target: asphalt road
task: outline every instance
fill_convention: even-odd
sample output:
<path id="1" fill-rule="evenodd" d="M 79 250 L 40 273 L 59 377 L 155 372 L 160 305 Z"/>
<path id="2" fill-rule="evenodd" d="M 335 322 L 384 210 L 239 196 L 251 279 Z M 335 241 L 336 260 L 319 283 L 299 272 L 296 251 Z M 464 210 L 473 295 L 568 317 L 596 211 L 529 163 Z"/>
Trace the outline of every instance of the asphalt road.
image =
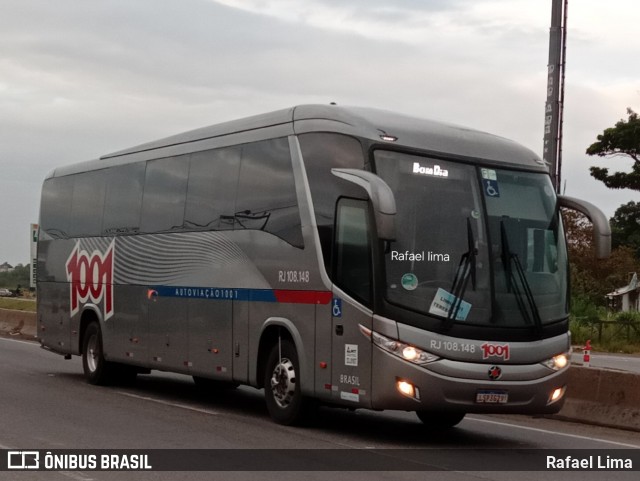
<path id="1" fill-rule="evenodd" d="M 297 428 L 276 425 L 268 417 L 261 392 L 248 387 L 225 392 L 212 399 L 203 396 L 188 377 L 165 374 L 139 376 L 137 383 L 129 386 L 98 387 L 85 384 L 79 358 L 68 361 L 40 349 L 38 344 L 0 338 L 0 449 L 332 449 L 337 450 L 383 448 L 457 449 L 453 458 L 429 461 L 441 471 L 404 472 L 329 472 L 315 471 L 293 472 L 250 472 L 252 456 L 246 456 L 246 472 L 133 472 L 64 471 L 44 473 L 0 472 L 0 480 L 104 481 L 111 480 L 214 480 L 269 479 L 286 481 L 303 479 L 334 480 L 477 480 L 637 480 L 638 472 L 569 472 L 547 471 L 530 472 L 486 471 L 455 471 L 456 463 L 470 461 L 481 468 L 486 449 L 504 449 L 504 462 L 511 462 L 528 449 L 596 449 L 605 456 L 619 449 L 640 449 L 640 434 L 541 418 L 469 415 L 457 428 L 444 433 L 429 432 L 412 413 L 394 412 L 379 413 L 322 408 L 316 423 L 311 427 Z M 401 452 L 385 451 L 386 455 L 404 462 Z M 331 468 L 331 459 L 327 459 L 325 468 Z M 287 451 L 278 451 L 278 455 L 286 456 Z"/>

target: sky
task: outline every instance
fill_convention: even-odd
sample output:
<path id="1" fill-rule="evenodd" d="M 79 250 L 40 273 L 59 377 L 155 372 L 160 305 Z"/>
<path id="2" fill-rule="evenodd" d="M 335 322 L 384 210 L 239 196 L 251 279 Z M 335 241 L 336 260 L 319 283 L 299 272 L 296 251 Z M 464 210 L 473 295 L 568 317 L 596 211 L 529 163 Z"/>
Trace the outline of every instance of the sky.
<path id="1" fill-rule="evenodd" d="M 54 167 L 87 160 L 128 147 L 206 125 L 308 103 L 351 105 L 381 108 L 419 117 L 440 120 L 486 131 L 515 140 L 542 156 L 551 0 L 0 0 L 0 262 L 28 264 L 30 224 L 38 221 L 41 182 Z M 627 171 L 631 161 L 586 157 L 585 150 L 603 130 L 626 116 L 627 106 L 640 112 L 640 38 L 637 34 L 640 8 L 638 0 L 569 0 L 563 156 L 563 173 L 567 195 L 584 198 L 599 206 L 609 218 L 622 203 L 640 200 L 639 192 L 608 189 L 588 175 L 592 165 Z"/>

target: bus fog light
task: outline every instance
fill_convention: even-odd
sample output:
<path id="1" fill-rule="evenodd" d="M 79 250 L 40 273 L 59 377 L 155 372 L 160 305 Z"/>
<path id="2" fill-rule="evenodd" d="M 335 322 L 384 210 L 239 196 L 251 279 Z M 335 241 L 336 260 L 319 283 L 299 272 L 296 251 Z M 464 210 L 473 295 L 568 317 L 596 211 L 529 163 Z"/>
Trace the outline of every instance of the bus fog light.
<path id="1" fill-rule="evenodd" d="M 402 395 L 416 399 L 420 399 L 419 389 L 415 386 L 409 382 L 402 380 L 397 380 L 396 386 L 398 390 Z"/>
<path id="2" fill-rule="evenodd" d="M 558 401 L 563 397 L 566 390 L 566 386 L 563 386 L 563 387 L 553 390 L 549 398 L 549 400 L 548 404 L 550 404 L 554 403 Z"/>

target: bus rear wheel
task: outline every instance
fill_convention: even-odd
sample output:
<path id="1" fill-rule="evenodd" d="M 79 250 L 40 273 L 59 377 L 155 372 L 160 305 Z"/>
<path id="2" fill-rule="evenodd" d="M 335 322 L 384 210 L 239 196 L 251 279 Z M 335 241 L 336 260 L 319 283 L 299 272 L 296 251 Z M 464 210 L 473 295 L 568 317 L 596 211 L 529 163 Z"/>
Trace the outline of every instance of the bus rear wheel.
<path id="1" fill-rule="evenodd" d="M 300 372 L 298 356 L 295 347 L 291 341 L 283 340 L 273 346 L 268 357 L 264 377 L 265 396 L 268 412 L 278 424 L 289 425 L 299 424 L 307 419 L 310 401 L 302 396 L 300 385 Z"/>
<path id="2" fill-rule="evenodd" d="M 84 374 L 89 384 L 102 385 L 108 384 L 112 381 L 115 368 L 115 365 L 105 360 L 103 353 L 103 348 L 101 332 L 98 322 L 93 321 L 89 324 L 84 332 L 82 357 Z"/>
<path id="3" fill-rule="evenodd" d="M 436 430 L 448 429 L 453 427 L 460 423 L 467 413 L 451 412 L 419 411 L 416 411 L 416 414 L 426 427 Z"/>

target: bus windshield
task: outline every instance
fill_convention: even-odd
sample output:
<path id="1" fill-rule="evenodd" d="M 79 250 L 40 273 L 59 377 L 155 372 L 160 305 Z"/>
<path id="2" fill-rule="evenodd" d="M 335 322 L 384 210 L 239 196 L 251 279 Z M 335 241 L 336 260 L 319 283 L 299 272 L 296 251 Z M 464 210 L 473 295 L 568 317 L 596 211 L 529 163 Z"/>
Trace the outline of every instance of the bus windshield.
<path id="1" fill-rule="evenodd" d="M 393 189 L 397 203 L 396 237 L 385 253 L 386 298 L 390 303 L 436 318 L 447 324 L 458 323 L 499 327 L 540 329 L 543 325 L 566 319 L 568 310 L 567 255 L 555 194 L 548 175 L 479 166 L 401 153 L 378 150 L 375 154 L 376 173 Z"/>

